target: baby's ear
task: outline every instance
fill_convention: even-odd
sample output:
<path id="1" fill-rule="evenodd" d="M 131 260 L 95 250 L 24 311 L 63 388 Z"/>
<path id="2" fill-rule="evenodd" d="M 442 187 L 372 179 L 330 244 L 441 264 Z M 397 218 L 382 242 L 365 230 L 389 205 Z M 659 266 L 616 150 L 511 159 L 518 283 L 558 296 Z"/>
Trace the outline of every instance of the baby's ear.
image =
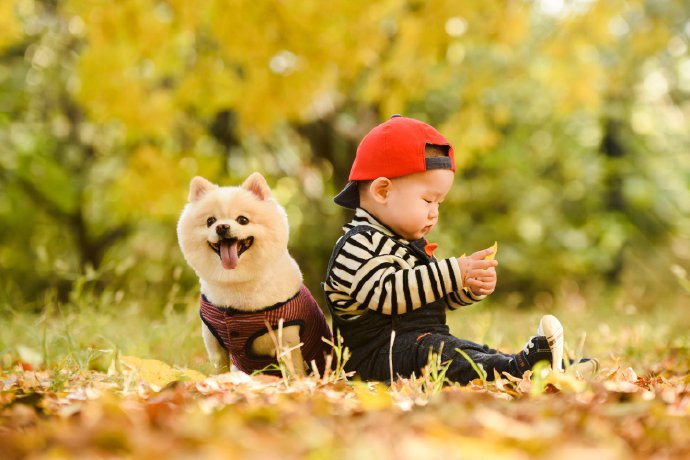
<path id="1" fill-rule="evenodd" d="M 374 200 L 380 203 L 384 203 L 388 200 L 388 196 L 393 182 L 389 179 L 384 177 L 379 177 L 371 182 L 369 189 L 369 193 Z"/>
<path id="2" fill-rule="evenodd" d="M 258 172 L 254 172 L 246 179 L 241 187 L 251 192 L 261 200 L 265 200 L 271 198 L 272 196 L 270 189 L 264 177 Z"/>
<path id="3" fill-rule="evenodd" d="M 206 179 L 200 176 L 196 176 L 191 180 L 189 194 L 188 198 L 189 202 L 195 202 L 202 198 L 204 195 L 210 191 L 218 188 L 218 186 L 212 183 Z"/>

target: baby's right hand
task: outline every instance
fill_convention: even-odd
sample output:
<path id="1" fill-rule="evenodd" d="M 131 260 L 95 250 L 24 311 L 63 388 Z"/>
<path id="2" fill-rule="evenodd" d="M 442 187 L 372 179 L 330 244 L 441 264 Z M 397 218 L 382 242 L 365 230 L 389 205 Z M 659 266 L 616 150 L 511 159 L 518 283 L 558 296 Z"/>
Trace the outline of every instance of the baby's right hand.
<path id="1" fill-rule="evenodd" d="M 488 295 L 494 291 L 496 284 L 496 272 L 495 268 L 499 263 L 495 260 L 483 260 L 488 256 L 494 253 L 494 248 L 488 248 L 474 253 L 468 257 L 461 257 L 457 259 L 461 270 L 463 287 L 468 288 L 476 295 Z"/>

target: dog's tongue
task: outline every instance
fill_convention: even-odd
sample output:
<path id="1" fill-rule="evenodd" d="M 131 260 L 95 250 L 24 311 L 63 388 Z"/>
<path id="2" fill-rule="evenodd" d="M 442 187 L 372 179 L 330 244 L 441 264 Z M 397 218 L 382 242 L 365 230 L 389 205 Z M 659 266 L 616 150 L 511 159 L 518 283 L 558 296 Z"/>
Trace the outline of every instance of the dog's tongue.
<path id="1" fill-rule="evenodd" d="M 238 262 L 238 254 L 239 240 L 222 240 L 220 244 L 220 255 L 222 264 L 225 269 L 236 269 Z"/>

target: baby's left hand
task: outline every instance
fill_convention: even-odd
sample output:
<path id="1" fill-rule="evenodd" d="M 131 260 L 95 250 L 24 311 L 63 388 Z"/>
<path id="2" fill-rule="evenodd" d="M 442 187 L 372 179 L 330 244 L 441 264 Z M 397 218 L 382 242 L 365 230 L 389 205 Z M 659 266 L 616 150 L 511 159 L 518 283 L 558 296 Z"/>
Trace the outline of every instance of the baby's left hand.
<path id="1" fill-rule="evenodd" d="M 493 260 L 490 266 L 481 268 L 477 267 L 464 272 L 466 276 L 463 280 L 463 285 L 471 291 L 475 295 L 488 295 L 494 292 L 497 282 L 497 273 L 495 267 L 498 263 Z M 486 260 L 485 257 L 495 253 L 495 248 L 490 248 L 476 252 L 468 258 L 462 258 L 459 260 L 466 259 L 473 259 L 473 261 Z M 461 263 L 461 269 L 465 264 Z"/>
<path id="2" fill-rule="evenodd" d="M 466 281 L 466 285 L 474 295 L 488 295 L 494 292 L 497 282 L 497 275 L 495 267 L 487 268 L 482 275 L 477 277 L 469 278 Z"/>

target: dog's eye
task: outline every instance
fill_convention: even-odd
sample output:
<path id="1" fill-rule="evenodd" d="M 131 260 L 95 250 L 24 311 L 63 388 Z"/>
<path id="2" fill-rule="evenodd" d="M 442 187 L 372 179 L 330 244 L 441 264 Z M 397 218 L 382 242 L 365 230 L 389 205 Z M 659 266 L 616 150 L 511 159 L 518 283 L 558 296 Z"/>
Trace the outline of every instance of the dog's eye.
<path id="1" fill-rule="evenodd" d="M 207 220 L 207 227 L 209 227 L 215 223 L 217 219 L 214 217 L 209 217 Z"/>
<path id="2" fill-rule="evenodd" d="M 236 221 L 241 225 L 246 225 L 249 223 L 249 219 L 246 217 L 241 215 L 237 217 Z"/>

